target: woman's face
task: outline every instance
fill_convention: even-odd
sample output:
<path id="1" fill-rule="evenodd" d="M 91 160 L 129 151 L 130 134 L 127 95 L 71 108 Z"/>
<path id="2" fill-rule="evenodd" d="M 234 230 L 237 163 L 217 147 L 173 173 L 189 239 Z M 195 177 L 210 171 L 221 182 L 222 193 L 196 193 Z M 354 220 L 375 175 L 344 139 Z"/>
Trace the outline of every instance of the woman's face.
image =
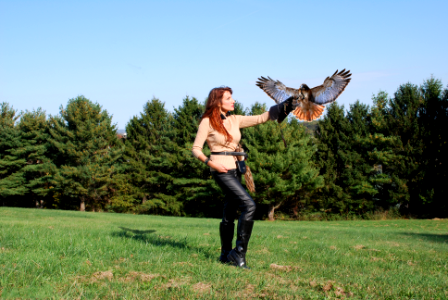
<path id="1" fill-rule="evenodd" d="M 228 111 L 233 111 L 234 109 L 234 105 L 235 101 L 232 97 L 232 95 L 230 92 L 226 91 L 225 91 L 223 95 L 221 106 L 221 110 L 225 113 Z"/>

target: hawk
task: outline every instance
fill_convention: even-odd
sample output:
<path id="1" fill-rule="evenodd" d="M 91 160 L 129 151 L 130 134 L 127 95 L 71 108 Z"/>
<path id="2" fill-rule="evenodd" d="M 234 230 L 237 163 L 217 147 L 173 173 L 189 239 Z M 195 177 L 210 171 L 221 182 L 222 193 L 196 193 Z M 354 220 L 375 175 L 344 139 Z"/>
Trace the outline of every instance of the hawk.
<path id="1" fill-rule="evenodd" d="M 338 69 L 331 77 L 325 79 L 323 84 L 310 89 L 306 84 L 302 84 L 299 89 L 290 88 L 285 86 L 282 82 L 273 80 L 269 77 L 265 78 L 265 77 L 258 78 L 256 85 L 262 89 L 270 97 L 278 104 L 293 96 L 293 113 L 297 119 L 307 121 L 312 121 L 320 117 L 324 110 L 324 105 L 335 101 L 338 97 L 345 89 L 351 79 L 350 70 L 346 71 L 344 69 L 338 73 Z"/>

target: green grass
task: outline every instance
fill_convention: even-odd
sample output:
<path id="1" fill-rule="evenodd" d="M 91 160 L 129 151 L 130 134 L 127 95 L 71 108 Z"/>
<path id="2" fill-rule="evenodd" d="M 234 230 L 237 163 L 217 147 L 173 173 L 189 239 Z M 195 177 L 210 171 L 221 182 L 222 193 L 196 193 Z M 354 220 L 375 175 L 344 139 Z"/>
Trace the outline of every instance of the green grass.
<path id="1" fill-rule="evenodd" d="M 335 222 L 276 222 L 256 221 L 247 256 L 250 271 L 218 263 L 219 249 L 218 220 L 153 216 L 10 208 L 0 208 L 0 298 L 109 299 L 333 299 L 342 298 L 363 299 L 448 299 L 448 220 L 341 221 Z"/>

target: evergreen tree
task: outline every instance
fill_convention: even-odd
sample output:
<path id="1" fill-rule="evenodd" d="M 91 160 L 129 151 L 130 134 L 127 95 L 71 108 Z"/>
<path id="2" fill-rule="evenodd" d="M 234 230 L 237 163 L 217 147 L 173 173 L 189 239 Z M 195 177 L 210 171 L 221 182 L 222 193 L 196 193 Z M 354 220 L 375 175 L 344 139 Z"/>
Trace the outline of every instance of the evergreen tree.
<path id="1" fill-rule="evenodd" d="M 357 101 L 355 104 L 351 105 L 346 117 L 348 125 L 346 128 L 345 136 L 348 137 L 345 151 L 339 151 L 339 155 L 344 163 L 344 167 L 341 174 L 341 186 L 349 196 L 346 203 L 350 211 L 360 214 L 373 210 L 374 206 L 373 200 L 373 196 L 378 193 L 374 186 L 370 180 L 370 175 L 374 168 L 370 163 L 368 157 L 367 149 L 361 140 L 370 135 L 371 121 L 371 117 L 369 113 L 369 107 Z"/>
<path id="2" fill-rule="evenodd" d="M 370 184 L 374 187 L 377 192 L 374 197 L 376 207 L 387 209 L 392 205 L 409 202 L 409 194 L 404 180 L 397 176 L 396 171 L 396 164 L 403 159 L 400 153 L 402 146 L 401 138 L 390 132 L 388 123 L 389 117 L 389 106 L 390 100 L 386 92 L 381 91 L 375 96 L 373 96 L 373 105 L 370 111 L 371 120 L 370 124 L 369 135 L 362 137 L 357 137 L 357 141 L 362 144 L 367 154 L 367 159 L 370 163 L 371 169 L 368 173 Z"/>
<path id="3" fill-rule="evenodd" d="M 313 203 L 308 205 L 308 209 L 316 208 L 324 212 L 340 213 L 344 212 L 348 213 L 354 208 L 349 205 L 351 202 L 351 194 L 347 192 L 342 175 L 345 171 L 346 167 L 346 163 L 343 158 L 345 153 L 349 147 L 350 141 L 353 137 L 348 134 L 350 125 L 344 113 L 344 108 L 335 102 L 327 107 L 327 113 L 323 119 L 319 122 L 315 135 L 318 148 L 314 158 L 324 179 L 324 187 L 315 191 Z"/>
<path id="4" fill-rule="evenodd" d="M 419 113 L 420 127 L 423 128 L 422 137 L 424 148 L 422 156 L 423 160 L 420 165 L 423 174 L 423 178 L 419 183 L 419 194 L 422 206 L 421 210 L 427 215 L 433 217 L 446 217 L 448 214 L 448 205 L 446 199 L 448 192 L 446 184 L 448 181 L 448 172 L 446 167 L 448 163 L 447 155 L 448 151 L 448 88 L 443 90 L 441 81 L 431 77 L 420 87 L 423 100 L 423 106 Z"/>
<path id="5" fill-rule="evenodd" d="M 172 139 L 174 135 L 172 131 L 173 118 L 165 109 L 164 104 L 159 100 L 154 98 L 146 103 L 140 117 L 133 117 L 127 125 L 126 128 L 127 137 L 124 156 L 124 160 L 126 163 L 126 172 L 134 188 L 132 192 L 134 198 L 142 200 L 141 210 L 154 213 L 179 215 L 182 214 L 182 203 L 176 196 L 177 191 L 173 187 L 173 172 L 178 161 L 176 155 L 178 151 L 177 146 Z"/>
<path id="6" fill-rule="evenodd" d="M 422 179 L 424 175 L 420 167 L 420 163 L 424 161 L 423 152 L 424 147 L 423 134 L 423 129 L 419 121 L 419 117 L 422 107 L 422 96 L 419 88 L 415 85 L 408 83 L 400 86 L 389 103 L 389 107 L 387 115 L 387 122 L 389 134 L 400 138 L 401 144 L 399 148 L 396 148 L 396 155 L 400 157 L 400 160 L 394 162 L 394 167 L 393 176 L 399 179 L 402 185 L 402 189 L 407 190 L 407 194 L 400 203 L 403 211 L 407 212 L 418 213 L 421 206 L 420 189 L 419 183 Z"/>
<path id="7" fill-rule="evenodd" d="M 18 204 L 13 202 L 11 196 L 20 196 L 25 195 L 28 190 L 25 185 L 26 181 L 23 172 L 21 172 L 22 167 L 26 164 L 26 160 L 18 154 L 22 148 L 23 149 L 22 141 L 20 136 L 20 132 L 15 124 L 20 115 L 8 103 L 4 102 L 0 104 L 0 196 L 2 199 L 2 204 L 5 205 Z"/>
<path id="8" fill-rule="evenodd" d="M 62 194 L 79 200 L 79 210 L 84 211 L 87 207 L 92 210 L 101 209 L 110 201 L 110 186 L 112 178 L 116 171 L 116 163 L 122 152 L 121 146 L 116 136 L 116 126 L 111 123 L 112 118 L 98 103 L 93 103 L 82 95 L 69 100 L 66 108 L 60 107 L 60 117 L 50 117 L 50 144 L 58 151 L 55 160 L 59 170 L 54 177 Z"/>
<path id="9" fill-rule="evenodd" d="M 27 198 L 36 204 L 36 207 L 42 208 L 44 204 L 44 199 L 54 187 L 54 182 L 52 174 L 56 173 L 55 167 L 48 156 L 48 143 L 49 135 L 48 126 L 45 111 L 39 109 L 32 111 L 26 111 L 21 118 L 18 126 L 21 136 L 22 147 L 13 151 L 18 156 L 24 158 L 26 162 L 25 166 L 21 170 L 24 174 L 26 182 L 25 186 L 29 191 Z"/>
<path id="10" fill-rule="evenodd" d="M 310 135 L 305 132 L 305 128 L 299 124 L 296 120 L 291 120 L 289 123 L 285 122 L 279 125 L 275 122 L 269 121 L 266 123 L 245 129 L 243 140 L 249 154 L 248 164 L 253 172 L 254 181 L 256 186 L 256 192 L 252 195 L 255 201 L 269 206 L 268 218 L 273 221 L 275 210 L 279 208 L 286 203 L 299 201 L 299 193 L 303 190 L 310 190 L 322 186 L 323 178 L 318 175 L 318 171 L 310 162 L 316 148 L 313 144 Z M 263 113 L 266 109 L 264 105 L 257 103 L 251 107 L 250 115 L 256 115 Z M 280 131 L 280 126 L 283 126 L 283 133 L 285 138 L 288 142 L 287 148 L 285 148 Z"/>
<path id="11" fill-rule="evenodd" d="M 182 147 L 188 143 L 193 143 L 194 139 L 196 135 L 200 120 L 204 111 L 204 106 L 200 105 L 197 99 L 193 97 L 186 96 L 183 100 L 182 105 L 174 109 L 173 121 L 174 131 L 174 142 L 178 145 Z M 191 149 L 185 149 L 189 151 L 191 155 Z"/>

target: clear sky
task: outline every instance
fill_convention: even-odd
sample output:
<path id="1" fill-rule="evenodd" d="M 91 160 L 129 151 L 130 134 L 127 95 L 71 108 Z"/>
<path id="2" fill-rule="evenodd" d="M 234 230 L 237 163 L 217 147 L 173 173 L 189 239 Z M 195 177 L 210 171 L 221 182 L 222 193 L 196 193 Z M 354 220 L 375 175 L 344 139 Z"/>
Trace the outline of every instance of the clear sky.
<path id="1" fill-rule="evenodd" d="M 419 84 L 432 75 L 437 78 L 446 86 L 448 82 L 447 1 L 219 1 L 42 1 L 0 0 L 0 102 L 8 102 L 19 110 L 41 107 L 49 114 L 58 114 L 60 105 L 66 106 L 68 99 L 81 95 L 101 104 L 113 116 L 113 120 L 122 130 L 131 117 L 140 113 L 146 101 L 156 97 L 166 103 L 166 108 L 170 111 L 179 106 L 186 95 L 193 96 L 203 101 L 212 87 L 227 85 L 234 89 L 234 98 L 246 107 L 257 101 L 270 105 L 274 102 L 254 84 L 258 76 L 268 76 L 281 81 L 288 86 L 298 88 L 302 82 L 312 87 L 320 84 L 337 69 L 346 68 L 352 70 L 352 81 L 337 101 L 347 107 L 358 99 L 363 103 L 372 104 L 371 95 L 382 89 L 393 95 L 399 85 L 408 82 Z"/>

